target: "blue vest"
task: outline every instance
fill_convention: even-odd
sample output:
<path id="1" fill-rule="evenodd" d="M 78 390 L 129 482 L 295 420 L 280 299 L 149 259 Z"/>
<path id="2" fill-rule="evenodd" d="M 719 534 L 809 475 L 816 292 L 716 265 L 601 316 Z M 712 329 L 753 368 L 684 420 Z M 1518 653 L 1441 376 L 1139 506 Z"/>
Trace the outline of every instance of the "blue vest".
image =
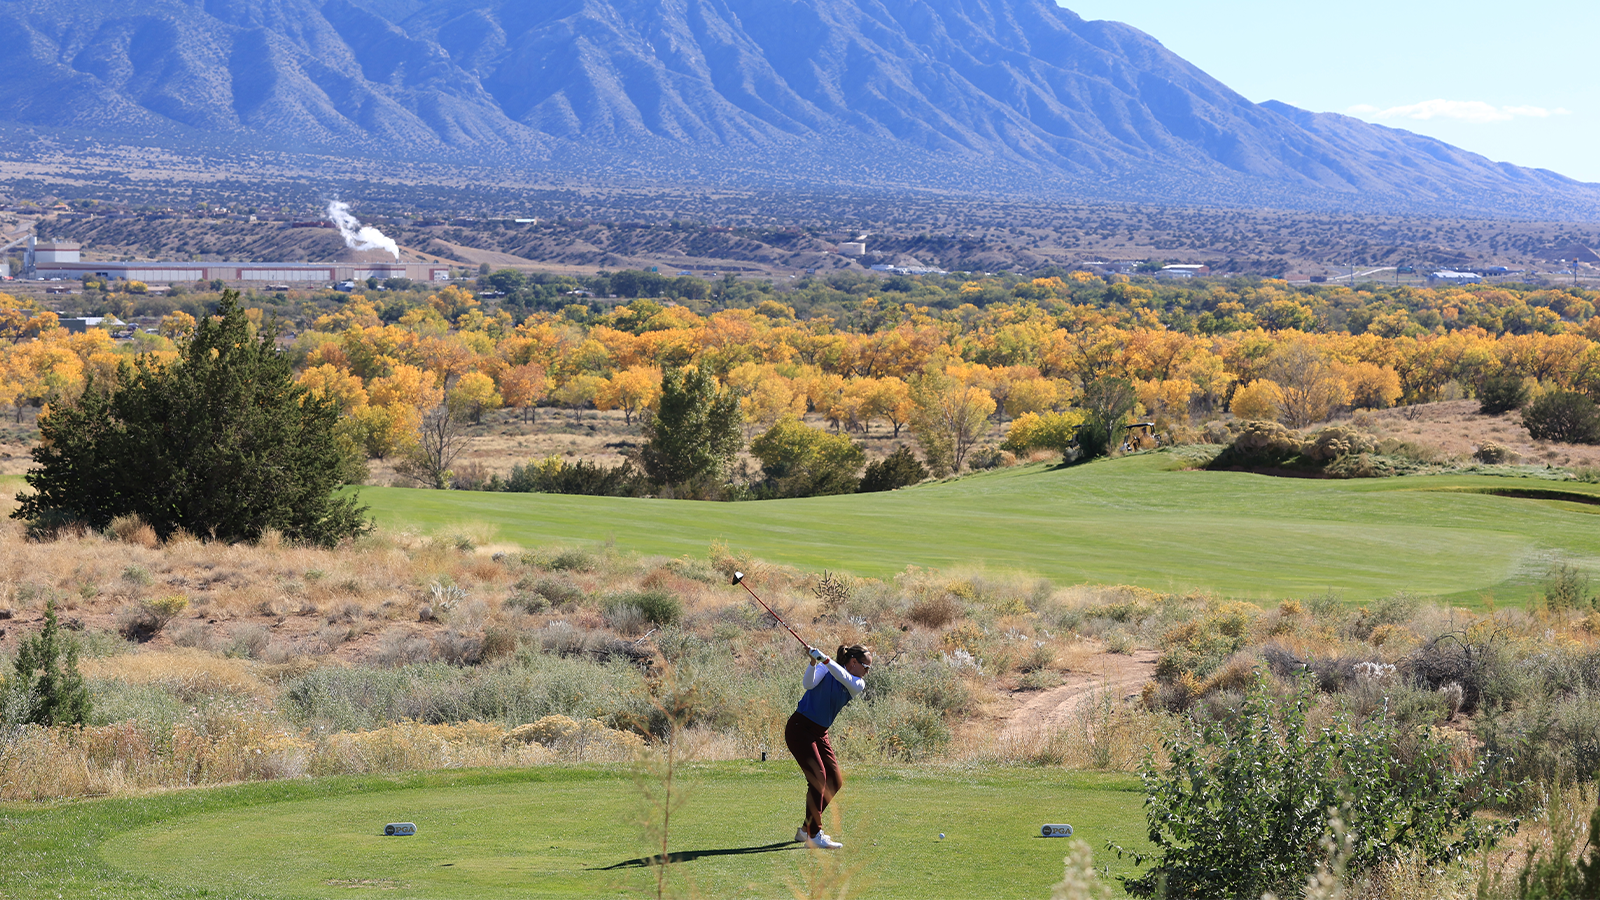
<path id="1" fill-rule="evenodd" d="M 798 711 L 807 718 L 824 728 L 830 727 L 838 714 L 852 699 L 850 692 L 831 672 L 827 672 L 816 686 L 804 693 L 798 704 Z"/>

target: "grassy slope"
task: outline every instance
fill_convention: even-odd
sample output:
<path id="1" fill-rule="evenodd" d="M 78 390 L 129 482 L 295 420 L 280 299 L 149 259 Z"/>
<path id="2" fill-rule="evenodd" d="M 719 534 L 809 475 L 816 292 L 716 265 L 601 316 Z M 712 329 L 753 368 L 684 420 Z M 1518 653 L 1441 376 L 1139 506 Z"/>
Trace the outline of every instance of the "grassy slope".
<path id="1" fill-rule="evenodd" d="M 1170 457 L 1153 453 L 1062 470 L 1037 464 L 889 493 L 736 504 L 369 488 L 361 496 L 385 526 L 430 529 L 486 524 L 495 529 L 494 540 L 526 545 L 614 542 L 619 548 L 648 554 L 703 555 L 711 541 L 724 541 L 731 551 L 781 563 L 884 577 L 911 565 L 944 568 L 970 565 L 1037 573 L 1064 583 L 1124 583 L 1171 591 L 1208 590 L 1239 597 L 1274 598 L 1332 591 L 1348 599 L 1365 599 L 1403 590 L 1467 602 L 1524 597 L 1557 558 L 1600 571 L 1599 507 L 1552 500 L 1497 497 L 1475 491 L 1526 485 L 1600 496 L 1597 486 L 1477 476 L 1448 476 L 1339 481 L 1169 470 Z"/>
<path id="2" fill-rule="evenodd" d="M 627 773 L 594 767 L 556 767 L 510 772 L 446 772 L 387 779 L 323 779 L 46 806 L 0 805 L 0 897 L 112 897 L 333 898 L 363 887 L 403 896 L 451 898 L 638 896 L 651 881 L 640 826 L 640 792 Z M 682 855 L 673 872 L 692 897 L 785 897 L 833 863 L 854 872 L 852 897 L 1045 897 L 1060 874 L 1064 842 L 1037 837 L 1044 821 L 1071 823 L 1115 874 L 1130 868 L 1102 848 L 1106 840 L 1141 846 L 1140 792 L 1132 776 L 1072 774 L 1056 770 L 988 770 L 981 772 L 851 767 L 836 835 L 848 841 L 844 854 L 818 859 L 791 842 L 804 785 L 790 762 L 698 764 L 683 771 L 689 798 L 674 819 L 672 851 Z M 383 838 L 384 822 L 416 821 L 416 838 Z"/>

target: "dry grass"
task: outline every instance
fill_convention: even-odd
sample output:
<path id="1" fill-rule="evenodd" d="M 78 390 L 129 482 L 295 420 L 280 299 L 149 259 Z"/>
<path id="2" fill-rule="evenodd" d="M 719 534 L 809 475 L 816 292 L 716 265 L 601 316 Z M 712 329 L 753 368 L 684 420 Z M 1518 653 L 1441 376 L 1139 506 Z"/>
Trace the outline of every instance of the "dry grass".
<path id="1" fill-rule="evenodd" d="M 1511 462 L 1548 463 L 1560 467 L 1600 467 L 1600 446 L 1580 445 L 1551 445 L 1533 440 L 1522 425 L 1520 413 L 1515 411 L 1495 416 L 1479 414 L 1477 399 L 1444 401 L 1386 410 L 1357 412 L 1352 423 L 1381 439 L 1396 438 L 1436 449 L 1443 458 L 1467 460 L 1486 442 L 1495 442 L 1518 455 Z"/>

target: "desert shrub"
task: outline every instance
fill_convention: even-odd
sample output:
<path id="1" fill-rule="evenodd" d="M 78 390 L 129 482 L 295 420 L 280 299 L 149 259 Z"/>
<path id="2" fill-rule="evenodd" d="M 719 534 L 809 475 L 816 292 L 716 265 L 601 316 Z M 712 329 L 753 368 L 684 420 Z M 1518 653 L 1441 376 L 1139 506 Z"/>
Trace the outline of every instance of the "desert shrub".
<path id="1" fill-rule="evenodd" d="M 683 608 L 680 600 L 669 592 L 657 589 L 625 593 L 611 598 L 607 605 L 608 616 L 620 610 L 632 609 L 642 620 L 658 627 L 676 624 L 682 618 Z"/>
<path id="2" fill-rule="evenodd" d="M 509 731 L 502 740 L 503 745 L 535 743 L 582 759 L 608 755 L 606 751 L 621 751 L 620 755 L 626 757 L 643 745 L 643 740 L 635 733 L 614 729 L 595 719 L 576 720 L 568 716 L 556 714 L 542 717 L 536 722 L 519 726 Z"/>
<path id="3" fill-rule="evenodd" d="M 1169 766 L 1147 761 L 1142 771 L 1152 852 L 1112 848 L 1149 869 L 1121 880 L 1131 896 L 1256 897 L 1267 891 L 1295 895 L 1321 859 L 1319 844 L 1335 815 L 1358 837 L 1346 862 L 1353 874 L 1392 864 L 1414 850 L 1430 864 L 1459 858 L 1489 844 L 1516 824 L 1478 818 L 1473 814 L 1501 795 L 1489 789 L 1484 764 L 1459 774 L 1449 762 L 1453 747 L 1425 736 L 1403 735 L 1391 720 L 1336 717 L 1327 728 L 1307 724 L 1314 694 L 1309 680 L 1302 680 L 1292 696 L 1278 700 L 1261 679 L 1248 695 L 1228 728 L 1219 722 L 1191 727 L 1162 741 Z M 1403 739 L 1412 745 L 1398 752 Z"/>
<path id="4" fill-rule="evenodd" d="M 547 609 L 567 609 L 580 603 L 584 596 L 582 589 L 567 578 L 546 576 L 542 577 L 524 577 L 517 582 L 512 593 L 506 600 L 507 605 L 533 613 L 543 612 Z"/>
<path id="5" fill-rule="evenodd" d="M 136 515 L 124 515 L 113 518 L 107 528 L 108 534 L 116 540 L 149 548 L 154 548 L 160 545 L 160 540 L 153 528 Z"/>
<path id="6" fill-rule="evenodd" d="M 965 612 L 961 601 L 951 594 L 943 591 L 937 591 L 921 597 L 914 601 L 906 613 L 906 618 L 912 623 L 921 627 L 933 629 L 941 629 L 960 619 Z"/>
<path id="7" fill-rule="evenodd" d="M 1510 449 L 1492 441 L 1484 441 L 1474 452 L 1473 459 L 1484 464 L 1494 465 L 1506 463 L 1516 456 Z"/>
<path id="8" fill-rule="evenodd" d="M 1281 466 L 1300 456 L 1305 442 L 1278 422 L 1253 420 L 1242 423 L 1232 441 L 1213 460 L 1208 468 L 1219 469 Z"/>
<path id="9" fill-rule="evenodd" d="M 470 671 L 440 663 L 422 663 L 388 670 L 371 667 L 326 667 L 300 676 L 285 684 L 279 708 L 296 726 L 348 731 L 372 729 L 406 720 L 435 724 L 481 721 L 512 727 L 555 714 L 597 719 L 614 724 L 621 720 L 648 719 L 641 673 L 631 665 L 619 661 L 599 663 L 520 650 L 512 657 Z"/>
<path id="10" fill-rule="evenodd" d="M 1257 607 L 1239 602 L 1213 603 L 1201 618 L 1185 621 L 1167 630 L 1161 638 L 1161 654 L 1157 661 L 1155 673 L 1158 680 L 1170 683 L 1187 673 L 1200 680 L 1206 679 L 1244 646 L 1250 625 L 1262 611 Z"/>
<path id="11" fill-rule="evenodd" d="M 1371 436 L 1354 429 L 1342 426 L 1331 426 L 1322 429 L 1309 436 L 1303 445 L 1301 453 L 1305 458 L 1318 462 L 1329 462 L 1339 457 L 1354 454 L 1369 453 L 1376 449 L 1376 442 Z"/>
<path id="12" fill-rule="evenodd" d="M 126 607 L 117 614 L 118 630 L 126 639 L 139 642 L 148 641 L 164 630 L 171 620 L 188 609 L 189 599 L 182 595 L 170 595 L 164 597 L 146 600 L 133 607 Z"/>
<path id="13" fill-rule="evenodd" d="M 270 631 L 263 626 L 253 623 L 246 623 L 232 631 L 228 645 L 224 652 L 226 656 L 238 658 L 255 659 L 262 659 L 272 640 Z"/>
<path id="14" fill-rule="evenodd" d="M 1004 463 L 1005 452 L 996 447 L 982 447 L 972 451 L 967 459 L 967 465 L 970 471 L 985 471 L 1001 467 Z"/>
<path id="15" fill-rule="evenodd" d="M 175 726 L 190 720 L 191 702 L 178 696 L 166 686 L 159 684 L 137 684 L 118 678 L 97 678 L 89 681 L 88 685 L 93 703 L 94 713 L 89 724 L 102 725 L 135 720 L 150 734 L 170 734 Z M 194 698 L 197 705 L 209 705 L 206 698 Z"/>
<path id="16" fill-rule="evenodd" d="M 894 451 L 882 460 L 872 462 L 867 465 L 859 486 L 859 492 L 876 492 L 892 490 L 916 484 L 928 477 L 928 470 L 917 458 L 909 445 L 899 445 Z"/>
<path id="17" fill-rule="evenodd" d="M 949 744 L 951 733 L 945 718 L 938 711 L 904 697 L 888 696 L 848 705 L 832 729 L 838 736 L 834 739 L 841 755 L 856 759 L 912 761 L 928 758 L 944 750 Z"/>
<path id="18" fill-rule="evenodd" d="M 1589 589 L 1589 578 L 1580 570 L 1567 563 L 1563 562 L 1548 575 L 1543 592 L 1543 597 L 1546 607 L 1552 611 L 1564 611 L 1591 607 L 1595 605 L 1595 598 Z"/>
<path id="19" fill-rule="evenodd" d="M 908 655 L 889 661 L 880 661 L 874 668 L 868 680 L 869 690 L 866 697 L 869 705 L 894 696 L 933 710 L 939 716 L 954 715 L 970 710 L 973 702 L 972 692 L 953 669 L 939 656 L 912 657 Z"/>
<path id="20" fill-rule="evenodd" d="M 1443 634 L 1428 640 L 1406 658 L 1405 666 L 1412 680 L 1420 686 L 1437 690 L 1451 684 L 1460 685 L 1462 692 L 1461 712 L 1473 713 L 1482 705 L 1505 706 L 1526 695 L 1526 688 L 1517 684 L 1518 679 L 1533 674 L 1525 671 L 1519 674 L 1506 653 L 1506 637 L 1502 632 L 1470 629 Z"/>
<path id="21" fill-rule="evenodd" d="M 1359 640 L 1368 640 L 1377 628 L 1387 625 L 1399 625 L 1411 622 L 1421 606 L 1421 599 L 1415 595 L 1404 592 L 1399 592 L 1391 596 L 1379 599 L 1360 609 L 1354 619 L 1348 623 L 1348 630 L 1351 636 Z"/>
<path id="22" fill-rule="evenodd" d="M 1502 776 L 1508 784 L 1572 785 L 1593 777 L 1600 769 L 1600 688 L 1596 688 L 1591 679 L 1561 680 L 1571 668 L 1556 666 L 1539 673 L 1542 685 L 1532 684 L 1525 702 L 1505 708 L 1491 709 L 1473 720 L 1474 732 L 1488 750 L 1507 759 Z M 1523 806 L 1537 802 L 1537 797 L 1527 796 L 1519 798 Z"/>
<path id="23" fill-rule="evenodd" d="M 596 557 L 592 552 L 579 548 L 568 548 L 555 551 L 544 563 L 544 567 L 554 571 L 566 571 L 589 572 L 594 571 L 597 565 Z"/>
<path id="24" fill-rule="evenodd" d="M 1535 400 L 1523 409 L 1522 418 L 1523 425 L 1534 439 L 1565 443 L 1600 444 L 1600 409 L 1584 394 L 1554 389 Z"/>
<path id="25" fill-rule="evenodd" d="M 1487 415 L 1498 415 L 1522 408 L 1529 400 L 1530 390 L 1526 380 L 1519 375 L 1505 373 L 1485 377 L 1478 390 L 1478 398 L 1480 402 L 1479 413 Z"/>
<path id="26" fill-rule="evenodd" d="M 1445 457 L 1438 448 L 1418 443 L 1392 438 L 1386 438 L 1378 443 L 1377 451 L 1385 456 L 1408 462 L 1427 465 L 1439 463 Z"/>

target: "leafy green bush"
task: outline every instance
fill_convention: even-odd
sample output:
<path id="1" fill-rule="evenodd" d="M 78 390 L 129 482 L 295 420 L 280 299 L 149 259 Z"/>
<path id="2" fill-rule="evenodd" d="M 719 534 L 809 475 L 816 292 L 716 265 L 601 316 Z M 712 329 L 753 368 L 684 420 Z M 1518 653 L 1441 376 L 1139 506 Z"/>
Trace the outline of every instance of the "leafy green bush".
<path id="1" fill-rule="evenodd" d="M 1523 425 L 1534 439 L 1558 442 L 1591 444 L 1600 443 L 1600 409 L 1585 395 L 1571 391 L 1556 390 L 1546 393 L 1523 409 L 1522 419 Z"/>
<path id="2" fill-rule="evenodd" d="M 1450 763 L 1451 748 L 1425 735 L 1403 734 L 1391 720 L 1338 717 L 1328 727 L 1308 727 L 1307 716 L 1315 693 L 1309 679 L 1301 679 L 1294 693 L 1281 701 L 1270 695 L 1265 679 L 1258 679 L 1233 723 L 1197 725 L 1163 741 L 1169 766 L 1160 770 L 1152 760 L 1141 771 L 1152 852 L 1134 852 L 1112 844 L 1110 849 L 1150 867 L 1138 876 L 1123 876 L 1123 884 L 1134 897 L 1258 897 L 1264 892 L 1295 895 L 1320 861 L 1319 845 L 1336 815 L 1354 837 L 1347 863 L 1353 874 L 1393 862 L 1414 851 L 1430 864 L 1461 858 L 1514 829 L 1516 824 L 1475 818 L 1474 812 L 1502 796 L 1488 789 L 1484 764 L 1459 774 Z"/>
<path id="3" fill-rule="evenodd" d="M 799 497 L 829 495 L 856 492 L 860 483 L 857 474 L 866 458 L 864 449 L 844 435 L 831 434 L 804 424 L 794 417 L 786 416 L 750 443 L 750 453 L 761 461 L 765 489 L 774 497 Z"/>

